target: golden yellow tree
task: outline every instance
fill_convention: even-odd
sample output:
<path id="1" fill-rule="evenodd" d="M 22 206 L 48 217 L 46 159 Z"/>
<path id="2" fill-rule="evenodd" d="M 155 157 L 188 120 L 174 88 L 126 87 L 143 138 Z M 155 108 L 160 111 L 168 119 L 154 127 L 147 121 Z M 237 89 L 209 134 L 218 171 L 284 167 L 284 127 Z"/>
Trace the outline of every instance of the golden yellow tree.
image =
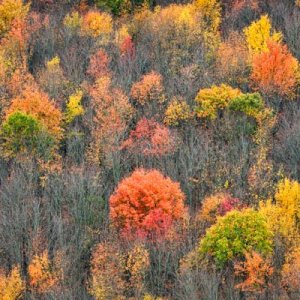
<path id="1" fill-rule="evenodd" d="M 248 46 L 249 49 L 252 54 L 268 51 L 267 42 L 271 40 L 272 41 L 277 42 L 281 41 L 282 37 L 282 34 L 272 29 L 272 25 L 268 15 L 263 15 L 258 21 L 254 21 L 250 26 L 244 29 L 244 32 Z"/>

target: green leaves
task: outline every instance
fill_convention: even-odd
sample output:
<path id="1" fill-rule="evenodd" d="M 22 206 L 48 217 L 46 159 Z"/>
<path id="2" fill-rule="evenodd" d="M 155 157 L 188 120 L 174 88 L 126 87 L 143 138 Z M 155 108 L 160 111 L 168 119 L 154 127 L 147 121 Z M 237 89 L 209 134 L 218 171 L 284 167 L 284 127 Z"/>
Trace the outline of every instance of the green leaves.
<path id="1" fill-rule="evenodd" d="M 212 257 L 213 257 L 216 263 L 219 267 L 223 267 L 226 263 L 234 258 L 244 256 L 245 252 L 253 250 L 265 255 L 272 251 L 272 232 L 267 227 L 266 221 L 261 213 L 252 209 L 247 209 L 242 211 L 234 211 L 230 212 L 223 217 L 218 218 L 217 223 L 207 230 L 206 236 L 200 241 L 199 250 L 199 255 L 207 254 Z"/>

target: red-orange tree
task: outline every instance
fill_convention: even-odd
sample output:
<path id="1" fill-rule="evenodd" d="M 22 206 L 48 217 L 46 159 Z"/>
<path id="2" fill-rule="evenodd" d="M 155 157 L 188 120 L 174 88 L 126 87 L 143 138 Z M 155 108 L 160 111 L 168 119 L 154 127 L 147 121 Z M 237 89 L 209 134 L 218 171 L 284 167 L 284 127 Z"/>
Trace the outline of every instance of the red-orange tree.
<path id="1" fill-rule="evenodd" d="M 263 52 L 254 56 L 253 61 L 253 68 L 251 78 L 255 86 L 259 89 L 267 93 L 271 93 L 274 92 L 280 95 L 288 95 L 292 92 L 296 85 L 297 81 L 298 61 L 292 55 L 289 51 L 286 45 L 281 44 L 276 42 L 268 41 L 268 51 Z"/>
<path id="2" fill-rule="evenodd" d="M 164 235 L 174 222 L 182 220 L 185 214 L 184 199 L 186 198 L 180 188 L 179 183 L 173 181 L 156 170 L 151 170 L 137 169 L 128 177 L 122 180 L 113 194 L 110 198 L 110 217 L 114 225 L 121 231 L 136 234 L 140 236 L 145 236 Z"/>

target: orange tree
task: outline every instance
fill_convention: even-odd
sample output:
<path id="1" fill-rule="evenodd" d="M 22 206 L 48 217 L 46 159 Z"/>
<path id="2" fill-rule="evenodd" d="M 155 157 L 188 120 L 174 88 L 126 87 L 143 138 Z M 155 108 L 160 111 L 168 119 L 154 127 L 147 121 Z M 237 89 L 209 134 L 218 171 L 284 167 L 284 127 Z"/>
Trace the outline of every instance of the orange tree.
<path id="1" fill-rule="evenodd" d="M 114 225 L 120 230 L 131 233 L 142 234 L 144 237 L 150 234 L 159 235 L 164 234 L 171 226 L 174 221 L 178 221 L 183 219 L 185 212 L 184 201 L 185 197 L 180 188 L 179 183 L 173 181 L 156 170 L 151 170 L 137 169 L 128 177 L 122 180 L 113 194 L 110 198 L 110 217 Z"/>

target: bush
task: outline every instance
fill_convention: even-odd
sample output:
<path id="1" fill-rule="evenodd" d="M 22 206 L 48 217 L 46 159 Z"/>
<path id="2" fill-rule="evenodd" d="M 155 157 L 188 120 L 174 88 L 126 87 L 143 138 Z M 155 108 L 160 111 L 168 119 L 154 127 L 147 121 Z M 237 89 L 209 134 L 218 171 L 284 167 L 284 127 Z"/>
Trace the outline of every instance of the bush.
<path id="1" fill-rule="evenodd" d="M 2 127 L 1 134 L 3 141 L 2 145 L 3 151 L 4 156 L 9 157 L 13 157 L 19 153 L 23 154 L 27 153 L 34 154 L 45 157 L 45 156 L 49 155 L 54 144 L 54 141 L 50 134 L 45 130 L 40 122 L 36 118 L 31 115 L 21 112 L 15 112 L 10 115 L 4 123 Z"/>
<path id="2" fill-rule="evenodd" d="M 235 89 L 222 83 L 219 87 L 214 85 L 210 88 L 200 90 L 195 99 L 195 101 L 197 104 L 196 108 L 196 112 L 198 117 L 203 118 L 216 119 L 218 110 L 225 109 L 228 105 L 231 100 L 241 95 L 242 94 L 239 89 Z"/>
<path id="3" fill-rule="evenodd" d="M 241 95 L 238 97 L 231 100 L 228 108 L 234 111 L 239 111 L 244 113 L 249 116 L 256 118 L 259 113 L 264 109 L 264 102 L 260 94 L 259 93 L 255 93 L 251 94 L 245 94 Z"/>
<path id="4" fill-rule="evenodd" d="M 212 257 L 218 266 L 222 267 L 232 259 L 244 257 L 245 253 L 253 250 L 264 255 L 271 253 L 272 249 L 272 232 L 268 229 L 265 217 L 259 212 L 252 209 L 248 209 L 241 211 L 231 211 L 224 216 L 217 219 L 217 223 L 207 230 L 205 237 L 200 241 L 199 250 L 200 255 L 206 254 Z"/>

